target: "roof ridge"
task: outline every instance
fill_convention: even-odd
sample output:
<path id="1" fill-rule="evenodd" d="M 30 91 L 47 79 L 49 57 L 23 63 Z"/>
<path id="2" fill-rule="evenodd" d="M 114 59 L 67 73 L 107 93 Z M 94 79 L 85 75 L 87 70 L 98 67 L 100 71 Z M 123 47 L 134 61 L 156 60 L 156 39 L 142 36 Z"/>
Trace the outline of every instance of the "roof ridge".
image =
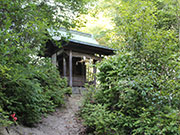
<path id="1" fill-rule="evenodd" d="M 82 32 L 75 30 L 68 30 L 65 28 L 62 27 L 59 29 L 65 32 L 69 31 L 71 34 L 76 34 L 84 36 L 91 38 L 93 38 L 93 34 L 89 34 L 89 33 Z"/>

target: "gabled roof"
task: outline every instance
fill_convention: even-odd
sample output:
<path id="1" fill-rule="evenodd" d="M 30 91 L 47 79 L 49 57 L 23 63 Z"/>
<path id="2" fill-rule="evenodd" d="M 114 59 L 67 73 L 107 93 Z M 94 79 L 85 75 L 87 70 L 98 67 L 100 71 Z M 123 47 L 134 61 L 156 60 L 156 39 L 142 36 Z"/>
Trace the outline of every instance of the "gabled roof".
<path id="1" fill-rule="evenodd" d="M 68 38 L 68 43 L 61 45 L 64 47 L 68 49 L 74 49 L 78 51 L 79 50 L 84 51 L 86 53 L 95 53 L 105 55 L 113 55 L 115 50 L 111 48 L 105 46 L 99 45 L 99 44 L 94 38 L 92 34 L 85 33 L 73 30 L 71 30 L 67 31 L 65 28 L 61 28 L 61 29 L 57 31 L 48 29 L 50 35 L 51 35 L 53 40 L 58 41 L 59 41 L 64 37 Z M 55 36 L 55 33 L 59 33 L 59 36 Z"/>
<path id="2" fill-rule="evenodd" d="M 61 37 L 71 38 L 69 39 L 73 40 L 77 40 L 77 41 L 89 43 L 96 44 L 98 45 L 99 43 L 94 39 L 92 34 L 86 33 L 81 32 L 73 30 L 69 30 L 69 31 L 64 28 L 60 28 L 60 30 L 50 30 L 50 29 L 48 30 L 50 34 L 54 40 L 61 40 Z M 54 35 L 57 33 L 59 33 L 59 35 L 57 36 Z"/>

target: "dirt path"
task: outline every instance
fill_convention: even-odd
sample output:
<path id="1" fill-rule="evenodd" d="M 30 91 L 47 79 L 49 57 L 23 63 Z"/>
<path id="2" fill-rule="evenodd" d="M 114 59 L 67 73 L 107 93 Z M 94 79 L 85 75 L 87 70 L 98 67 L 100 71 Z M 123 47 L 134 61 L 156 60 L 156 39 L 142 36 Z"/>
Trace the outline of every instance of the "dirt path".
<path id="1" fill-rule="evenodd" d="M 77 118 L 76 113 L 77 113 L 82 102 L 82 99 L 80 95 L 76 94 L 77 95 L 72 95 L 72 97 L 70 97 L 64 108 L 59 108 L 55 110 L 57 111 L 42 120 L 42 123 L 38 124 L 36 128 L 30 128 L 19 126 L 15 127 L 12 129 L 10 129 L 10 135 L 83 135 L 83 133 L 85 130 L 85 128 L 83 126 L 81 121 Z"/>

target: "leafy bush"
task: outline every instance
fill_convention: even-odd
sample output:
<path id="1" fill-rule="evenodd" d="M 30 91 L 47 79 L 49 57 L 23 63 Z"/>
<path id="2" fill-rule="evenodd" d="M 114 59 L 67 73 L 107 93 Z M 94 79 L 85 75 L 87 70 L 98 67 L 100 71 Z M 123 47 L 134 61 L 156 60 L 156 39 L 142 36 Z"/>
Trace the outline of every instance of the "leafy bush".
<path id="1" fill-rule="evenodd" d="M 94 131 L 95 134 L 109 134 L 109 135 L 117 133 L 116 132 L 115 124 L 116 122 L 116 114 L 113 113 L 107 110 L 106 107 L 100 104 L 93 104 L 95 105 L 90 104 L 86 104 L 86 106 L 84 106 L 84 108 L 82 112 L 82 117 L 86 120 L 84 124 L 88 125 L 89 127 L 89 131 Z"/>
<path id="2" fill-rule="evenodd" d="M 13 124 L 13 122 L 9 120 L 9 113 L 4 111 L 1 107 L 0 109 L 0 124 L 1 128 L 3 126 L 8 126 L 12 124 Z"/>
<path id="3" fill-rule="evenodd" d="M 86 101 L 82 110 L 82 116 L 85 120 L 85 124 L 89 126 L 93 130 L 95 134 L 123 134 L 127 135 L 131 134 L 135 135 L 144 134 L 149 134 L 160 135 L 158 134 L 178 135 L 180 117 L 179 116 L 180 111 L 178 110 L 179 104 L 179 99 L 175 98 L 180 94 L 176 89 L 178 89 L 180 85 L 178 81 L 174 82 L 169 80 L 165 83 L 161 76 L 154 76 L 153 72 L 147 72 L 140 69 L 140 65 L 138 65 L 137 60 L 130 54 L 122 54 L 117 57 L 111 57 L 108 61 L 104 61 L 99 67 L 100 71 L 98 78 L 101 82 L 99 88 L 93 93 L 87 94 Z M 168 91 L 176 91 L 176 93 L 171 93 L 171 95 Z"/>
<path id="4" fill-rule="evenodd" d="M 6 126 L 13 123 L 9 121 L 9 119 L 11 114 L 16 113 L 17 118 L 19 123 L 22 123 L 26 125 L 31 126 L 38 122 L 42 119 L 42 116 L 51 111 L 53 111 L 56 106 L 63 104 L 64 96 L 65 92 L 71 90 L 67 86 L 67 80 L 60 77 L 59 73 L 55 67 L 51 64 L 50 59 L 40 58 L 36 55 L 37 51 L 34 49 L 28 48 L 24 48 L 24 49 L 12 46 L 6 46 L 0 45 L 0 52 L 3 52 L 0 55 L 0 103 L 1 112 L 0 113 L 2 116 L 0 117 L 1 125 Z"/>
<path id="5" fill-rule="evenodd" d="M 15 112 L 17 115 L 19 123 L 20 122 L 26 125 L 30 126 L 36 123 L 40 120 L 41 120 L 42 116 L 49 112 L 54 110 L 55 107 L 60 105 L 63 104 L 64 96 L 64 95 L 69 88 L 67 88 L 67 80 L 60 77 L 59 73 L 54 66 L 50 64 L 50 61 L 41 59 L 42 60 L 35 64 L 37 64 L 38 65 L 30 64 L 26 65 L 26 67 L 23 66 L 18 64 L 17 66 L 15 65 L 11 69 L 7 71 L 9 77 L 5 77 L 1 80 L 4 87 L 4 89 L 1 89 L 1 93 L 4 95 L 0 98 L 3 98 L 1 105 L 3 109 L 9 112 L 10 114 Z"/>

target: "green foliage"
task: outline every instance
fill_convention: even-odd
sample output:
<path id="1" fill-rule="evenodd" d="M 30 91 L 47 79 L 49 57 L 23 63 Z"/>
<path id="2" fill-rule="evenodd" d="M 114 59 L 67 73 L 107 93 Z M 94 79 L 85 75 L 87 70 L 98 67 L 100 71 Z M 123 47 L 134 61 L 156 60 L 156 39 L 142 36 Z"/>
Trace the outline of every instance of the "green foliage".
<path id="1" fill-rule="evenodd" d="M 173 24 L 170 20 L 173 19 L 177 20 L 176 16 L 177 14 L 176 9 L 169 13 L 167 12 L 174 7 L 176 7 L 175 1 L 169 2 L 164 0 L 162 1 L 148 1 L 133 0 L 129 1 L 121 1 L 120 4 L 111 5 L 115 7 L 113 11 L 115 14 L 113 20 L 116 25 L 113 32 L 116 32 L 116 39 L 114 43 L 119 50 L 117 55 L 110 57 L 99 64 L 98 80 L 100 81 L 100 85 L 96 89 L 95 93 L 88 95 L 89 99 L 93 99 L 93 103 L 86 101 L 83 109 L 82 110 L 82 116 L 85 120 L 85 124 L 89 126 L 95 134 L 103 134 L 138 135 L 179 135 L 180 107 L 180 83 L 179 76 L 180 72 L 179 57 L 179 51 L 178 30 L 177 25 L 173 20 Z M 97 120 L 93 117 L 103 119 L 104 126 Z M 111 130 L 107 130 L 108 127 Z"/>
<path id="2" fill-rule="evenodd" d="M 59 74 L 55 67 L 54 67 L 47 61 L 42 60 L 39 62 L 44 62 L 44 64 L 36 63 L 38 65 L 33 64 L 29 64 L 25 67 L 21 65 L 16 66 L 14 65 L 12 69 L 8 71 L 10 78 L 3 78 L 5 79 L 0 81 L 3 85 L 5 89 L 1 89 L 2 94 L 3 94 L 2 98 L 3 98 L 1 105 L 3 109 L 9 112 L 9 115 L 15 112 L 17 115 L 19 123 L 20 122 L 26 125 L 32 125 L 40 120 L 41 120 L 42 116 L 49 112 L 54 110 L 55 107 L 60 105 L 63 104 L 64 95 L 66 91 L 67 87 L 67 81 L 64 79 L 60 78 Z"/>
<path id="3" fill-rule="evenodd" d="M 60 27 L 71 28 L 76 26 L 80 21 L 78 18 L 79 14 L 84 13 L 87 9 L 85 6 L 90 0 L 66 0 L 44 1 L 40 0 L 36 1 L 22 0 L 4 0 L 0 2 L 0 60 L 1 58 L 0 65 L 0 126 L 7 126 L 13 123 L 10 115 L 15 112 L 19 123 L 25 124 L 31 126 L 38 122 L 47 113 L 54 110 L 55 107 L 63 104 L 64 94 L 71 94 L 71 89 L 67 87 L 67 80 L 60 78 L 59 73 L 56 68 L 51 65 L 49 60 L 41 57 L 43 53 L 46 42 L 51 38 L 46 30 L 51 28 L 55 30 L 59 29 Z"/>
<path id="4" fill-rule="evenodd" d="M 106 107 L 101 105 L 101 104 L 94 105 L 90 104 L 86 104 L 84 107 L 83 111 L 80 113 L 82 113 L 82 117 L 86 120 L 84 124 L 88 125 L 91 129 L 88 130 L 94 130 L 94 133 L 97 134 L 107 134 L 112 135 L 116 133 L 116 128 L 114 126 L 116 121 L 116 117 L 118 117 L 113 113 L 112 113 L 109 111 L 107 111 Z"/>
<path id="5" fill-rule="evenodd" d="M 59 74 L 59 73 L 56 68 L 51 65 L 50 62 L 46 61 L 45 63 L 47 63 L 43 69 L 40 68 L 36 70 L 37 74 L 37 76 L 36 76 L 40 82 L 42 87 L 43 87 L 43 91 L 45 92 L 46 96 L 48 96 L 50 100 L 52 100 L 54 104 L 59 105 L 61 105 L 63 102 L 63 95 L 69 91 L 70 93 L 71 89 L 67 88 L 67 80 L 60 77 Z M 61 88 L 61 92 L 60 90 Z"/>
<path id="6" fill-rule="evenodd" d="M 7 126 L 12 124 L 13 122 L 9 120 L 9 116 L 8 112 L 5 112 L 1 107 L 0 109 L 0 126 Z"/>
<path id="7" fill-rule="evenodd" d="M 178 110 L 179 104 L 179 98 L 175 98 L 180 94 L 177 90 L 175 94 L 172 92 L 179 88 L 179 82 L 173 83 L 170 81 L 166 82 L 166 86 L 161 77 L 153 76 L 153 73 L 145 74 L 146 72 L 142 70 L 138 64 L 137 65 L 137 60 L 133 58 L 131 54 L 120 55 L 109 59 L 101 63 L 100 70 L 99 79 L 101 83 L 100 86 L 96 92 L 88 95 L 89 98 L 85 98 L 90 101 L 86 101 L 83 109 L 82 110 L 82 116 L 85 120 L 85 124 L 89 126 L 93 129 L 95 134 L 148 134 L 153 134 L 157 135 L 162 134 L 166 135 L 167 134 L 178 135 L 179 122 L 180 118 L 179 115 L 180 111 Z M 104 119 L 101 124 L 100 119 Z"/>

